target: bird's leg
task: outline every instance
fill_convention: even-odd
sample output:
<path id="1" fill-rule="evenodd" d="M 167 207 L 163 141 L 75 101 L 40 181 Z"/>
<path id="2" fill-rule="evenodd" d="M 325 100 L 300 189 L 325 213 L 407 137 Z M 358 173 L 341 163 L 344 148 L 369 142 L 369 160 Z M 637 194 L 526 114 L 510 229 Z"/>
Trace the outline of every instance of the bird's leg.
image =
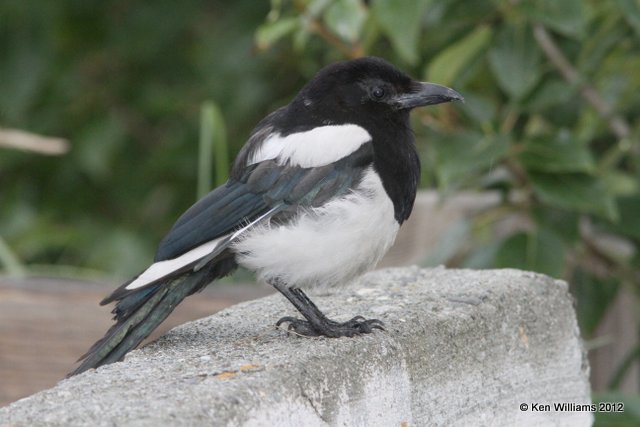
<path id="1" fill-rule="evenodd" d="M 304 317 L 306 320 L 299 319 L 287 316 L 280 319 L 276 324 L 278 326 L 285 322 L 289 324 L 288 329 L 298 334 L 308 336 L 315 336 L 340 337 L 345 336 L 350 337 L 361 334 L 370 333 L 375 329 L 379 329 L 384 330 L 382 321 L 375 319 L 366 319 L 361 316 L 357 316 L 346 322 L 340 323 L 332 320 L 326 317 L 301 289 L 288 286 L 280 280 L 277 279 L 269 281 L 272 286 L 285 296 Z"/>

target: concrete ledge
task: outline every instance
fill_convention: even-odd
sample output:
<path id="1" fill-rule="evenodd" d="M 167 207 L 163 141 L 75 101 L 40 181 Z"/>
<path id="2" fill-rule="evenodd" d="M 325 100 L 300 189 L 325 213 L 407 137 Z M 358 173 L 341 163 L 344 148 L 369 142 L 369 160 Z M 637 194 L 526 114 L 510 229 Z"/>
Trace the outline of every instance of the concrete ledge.
<path id="1" fill-rule="evenodd" d="M 314 295 L 314 300 L 328 315 L 345 320 L 356 314 L 382 319 L 388 330 L 353 339 L 299 338 L 272 327 L 278 318 L 295 312 L 279 295 L 239 304 L 213 316 L 180 326 L 152 344 L 130 354 L 124 361 L 63 381 L 56 386 L 0 409 L 0 426 L 134 425 L 139 426 L 176 425 L 316 426 L 530 425 L 590 425 L 593 416 L 587 411 L 554 411 L 554 403 L 589 404 L 588 368 L 566 283 L 540 275 L 513 270 L 483 271 L 405 268 L 379 271 L 366 275 L 358 282 L 327 295 Z M 526 412 L 520 410 L 521 403 L 530 406 Z M 531 411 L 532 404 L 543 412 Z"/>

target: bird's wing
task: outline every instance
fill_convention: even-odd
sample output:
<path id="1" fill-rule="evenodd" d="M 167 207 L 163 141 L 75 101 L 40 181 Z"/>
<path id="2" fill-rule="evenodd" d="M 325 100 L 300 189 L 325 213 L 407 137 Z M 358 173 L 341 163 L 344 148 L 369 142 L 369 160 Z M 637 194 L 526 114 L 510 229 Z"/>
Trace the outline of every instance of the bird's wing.
<path id="1" fill-rule="evenodd" d="M 289 220 L 301 208 L 319 206 L 331 199 L 347 193 L 358 184 L 365 170 L 373 162 L 373 149 L 371 143 L 364 143 L 353 152 L 333 162 L 315 167 L 303 167 L 288 158 L 275 157 L 247 165 L 239 176 L 214 190 L 194 205 L 182 215 L 159 245 L 154 264 L 111 295 L 105 303 L 122 296 L 123 292 L 133 291 L 153 284 L 169 276 L 188 271 L 199 269 L 222 253 L 235 240 L 251 228 L 272 218 L 281 222 Z"/>

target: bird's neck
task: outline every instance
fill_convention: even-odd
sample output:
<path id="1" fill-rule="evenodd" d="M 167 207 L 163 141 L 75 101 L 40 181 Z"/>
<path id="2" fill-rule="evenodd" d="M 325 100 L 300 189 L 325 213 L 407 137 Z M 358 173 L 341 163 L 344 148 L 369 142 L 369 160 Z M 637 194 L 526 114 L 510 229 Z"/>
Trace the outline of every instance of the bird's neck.
<path id="1" fill-rule="evenodd" d="M 408 218 L 412 210 L 420 177 L 420 162 L 415 145 L 413 135 L 409 125 L 408 115 L 397 123 L 390 123 L 383 126 L 375 126 L 376 132 L 373 136 L 374 152 L 374 167 L 380 176 L 384 187 L 394 206 L 395 219 L 401 224 Z"/>

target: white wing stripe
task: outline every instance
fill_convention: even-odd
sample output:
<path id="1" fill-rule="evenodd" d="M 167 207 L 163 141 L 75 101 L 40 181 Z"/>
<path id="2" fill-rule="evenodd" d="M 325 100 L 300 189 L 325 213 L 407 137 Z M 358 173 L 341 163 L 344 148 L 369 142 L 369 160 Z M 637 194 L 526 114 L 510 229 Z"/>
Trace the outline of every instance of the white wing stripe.
<path id="1" fill-rule="evenodd" d="M 275 212 L 279 207 L 271 209 L 267 212 L 238 230 L 231 234 L 226 235 L 203 244 L 175 258 L 156 262 L 150 266 L 124 289 L 130 290 L 137 289 L 162 278 L 183 267 L 198 260 L 203 259 L 200 263 L 194 267 L 195 271 L 199 270 L 211 259 L 220 253 L 219 249 L 225 247 L 247 230 Z"/>
<path id="2" fill-rule="evenodd" d="M 205 256 L 216 248 L 217 244 L 226 236 L 207 242 L 175 258 L 156 262 L 150 266 L 124 289 L 131 290 L 147 285 L 147 284 L 162 278 L 179 269 Z"/>

